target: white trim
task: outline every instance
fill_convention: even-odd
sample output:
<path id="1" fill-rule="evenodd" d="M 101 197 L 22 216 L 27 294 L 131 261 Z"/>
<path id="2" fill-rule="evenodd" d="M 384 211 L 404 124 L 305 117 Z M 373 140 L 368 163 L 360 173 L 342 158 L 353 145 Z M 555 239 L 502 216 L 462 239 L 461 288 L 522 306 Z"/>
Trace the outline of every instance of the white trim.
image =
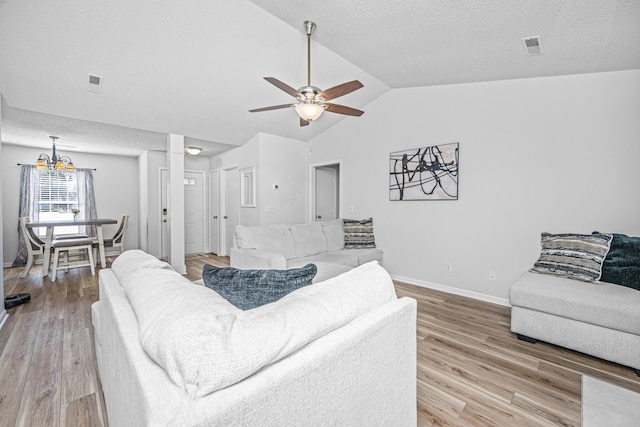
<path id="1" fill-rule="evenodd" d="M 208 238 L 208 248 L 209 253 L 213 253 L 212 250 L 213 246 L 217 246 L 216 255 L 220 254 L 220 227 L 221 223 L 220 212 L 220 174 L 219 169 L 208 170 L 208 220 L 209 225 Z M 211 193 L 213 189 L 212 184 L 212 177 L 215 175 L 217 183 L 217 200 L 212 200 Z M 217 245 L 212 245 L 211 233 L 217 226 Z M 218 210 L 215 214 L 217 218 L 213 219 L 214 213 L 213 206 L 215 202 L 217 204 Z M 214 222 L 218 223 L 214 226 Z"/>
<path id="2" fill-rule="evenodd" d="M 338 159 L 339 160 L 325 161 L 317 163 L 309 164 L 309 177 L 308 181 L 309 185 L 308 190 L 309 197 L 308 204 L 308 222 L 315 222 L 314 214 L 315 208 L 315 172 L 316 168 L 329 166 L 338 165 L 339 176 L 338 187 L 338 210 L 337 214 L 339 219 L 343 217 L 343 179 L 342 160 Z"/>
<path id="3" fill-rule="evenodd" d="M 239 172 L 240 168 L 238 163 L 229 165 L 218 168 L 221 172 L 219 176 L 220 182 L 220 187 L 221 191 L 219 195 L 220 204 L 219 205 L 219 216 L 223 217 L 219 219 L 224 219 L 224 216 L 227 216 L 226 198 L 227 186 L 226 188 L 227 174 L 232 173 L 234 169 L 238 175 L 238 186 L 240 185 L 239 178 Z M 230 256 L 227 252 L 227 241 L 226 234 L 227 228 L 226 221 L 223 221 L 224 226 L 221 226 L 219 256 Z M 237 222 L 239 225 L 240 219 L 239 204 L 238 202 Z"/>
<path id="4" fill-rule="evenodd" d="M 4 325 L 9 317 L 9 315 L 5 309 L 3 307 L 1 312 L 0 310 L 0 331 Z"/>
<path id="5" fill-rule="evenodd" d="M 426 281 L 414 279 L 392 274 L 391 276 L 393 280 L 418 286 L 437 290 L 445 292 L 491 303 L 507 307 L 511 307 L 511 305 L 507 299 L 470 291 Z"/>
<path id="6" fill-rule="evenodd" d="M 209 239 L 204 240 L 204 236 L 208 236 L 208 232 L 209 226 L 207 219 L 207 212 L 208 190 L 207 171 L 203 170 L 184 169 L 185 177 L 187 173 L 197 174 L 201 175 L 202 183 L 202 192 L 201 196 L 203 201 L 202 206 L 202 218 L 203 240 L 203 253 L 208 253 Z M 186 240 L 186 233 L 185 238 Z M 185 244 L 186 247 L 186 241 Z"/>

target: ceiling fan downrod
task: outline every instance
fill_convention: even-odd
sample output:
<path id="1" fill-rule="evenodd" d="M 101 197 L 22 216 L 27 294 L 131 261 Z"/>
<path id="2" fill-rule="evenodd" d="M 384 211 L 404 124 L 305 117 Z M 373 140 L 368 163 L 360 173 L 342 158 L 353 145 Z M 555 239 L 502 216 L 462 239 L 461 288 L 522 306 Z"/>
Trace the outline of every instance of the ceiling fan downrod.
<path id="1" fill-rule="evenodd" d="M 307 82 L 307 86 L 311 86 L 311 36 L 316 28 L 316 24 L 311 21 L 304 21 L 303 24 L 307 34 L 307 49 L 308 53 L 307 57 L 308 63 Z"/>

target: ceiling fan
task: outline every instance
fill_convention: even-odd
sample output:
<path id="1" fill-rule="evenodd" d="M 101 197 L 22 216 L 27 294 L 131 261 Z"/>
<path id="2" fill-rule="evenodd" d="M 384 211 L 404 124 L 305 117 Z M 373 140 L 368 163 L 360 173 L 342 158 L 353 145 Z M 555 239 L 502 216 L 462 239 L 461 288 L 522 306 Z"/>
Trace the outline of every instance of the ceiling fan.
<path id="1" fill-rule="evenodd" d="M 354 116 L 360 116 L 365 112 L 354 108 L 342 105 L 326 102 L 345 95 L 363 87 L 363 85 L 360 81 L 356 80 L 340 84 L 325 90 L 322 90 L 317 87 L 311 85 L 311 36 L 316 27 L 315 23 L 311 21 L 304 21 L 304 25 L 307 35 L 307 48 L 308 52 L 307 59 L 308 64 L 307 75 L 307 85 L 302 87 L 297 90 L 283 82 L 273 77 L 263 77 L 267 81 L 298 100 L 297 103 L 277 105 L 249 110 L 249 112 L 259 112 L 294 107 L 300 117 L 300 126 L 307 126 L 310 122 L 319 118 L 324 111 L 340 114 Z"/>

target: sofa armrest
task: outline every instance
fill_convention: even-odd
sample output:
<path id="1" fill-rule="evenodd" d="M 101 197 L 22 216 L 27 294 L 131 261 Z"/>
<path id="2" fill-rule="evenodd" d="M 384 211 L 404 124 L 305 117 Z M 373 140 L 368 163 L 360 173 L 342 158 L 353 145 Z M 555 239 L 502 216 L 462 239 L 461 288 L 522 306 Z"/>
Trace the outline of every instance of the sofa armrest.
<path id="1" fill-rule="evenodd" d="M 283 270 L 287 268 L 286 263 L 286 258 L 280 254 L 272 252 L 261 251 L 253 249 L 241 249 L 232 247 L 230 251 L 230 263 L 232 267 L 243 269 L 279 269 Z"/>

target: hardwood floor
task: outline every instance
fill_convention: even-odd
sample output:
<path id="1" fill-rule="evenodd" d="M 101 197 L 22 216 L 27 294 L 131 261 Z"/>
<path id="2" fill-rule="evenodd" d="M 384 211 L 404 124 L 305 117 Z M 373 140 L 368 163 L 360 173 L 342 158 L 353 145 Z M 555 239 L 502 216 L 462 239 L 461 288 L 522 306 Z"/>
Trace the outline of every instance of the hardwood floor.
<path id="1" fill-rule="evenodd" d="M 418 301 L 417 333 L 418 337 L 418 425 L 471 426 L 580 425 L 581 403 L 581 375 L 589 375 L 640 392 L 640 378 L 628 368 L 544 343 L 530 344 L 519 341 L 509 331 L 510 312 L 508 308 L 441 292 L 396 282 L 398 296 L 411 296 Z M 95 363 L 90 312 L 90 306 L 98 297 L 98 278 L 90 275 L 89 268 L 79 268 L 60 273 L 55 283 L 43 278 L 37 265 L 25 279 L 19 279 L 20 268 L 4 268 L 5 295 L 29 291 L 32 301 L 9 310 L 10 317 L 0 332 L 0 426 L 107 426 L 106 414 Z M 202 255 L 187 257 L 187 278 L 199 280 L 204 263 L 229 266 L 228 258 Z"/>

